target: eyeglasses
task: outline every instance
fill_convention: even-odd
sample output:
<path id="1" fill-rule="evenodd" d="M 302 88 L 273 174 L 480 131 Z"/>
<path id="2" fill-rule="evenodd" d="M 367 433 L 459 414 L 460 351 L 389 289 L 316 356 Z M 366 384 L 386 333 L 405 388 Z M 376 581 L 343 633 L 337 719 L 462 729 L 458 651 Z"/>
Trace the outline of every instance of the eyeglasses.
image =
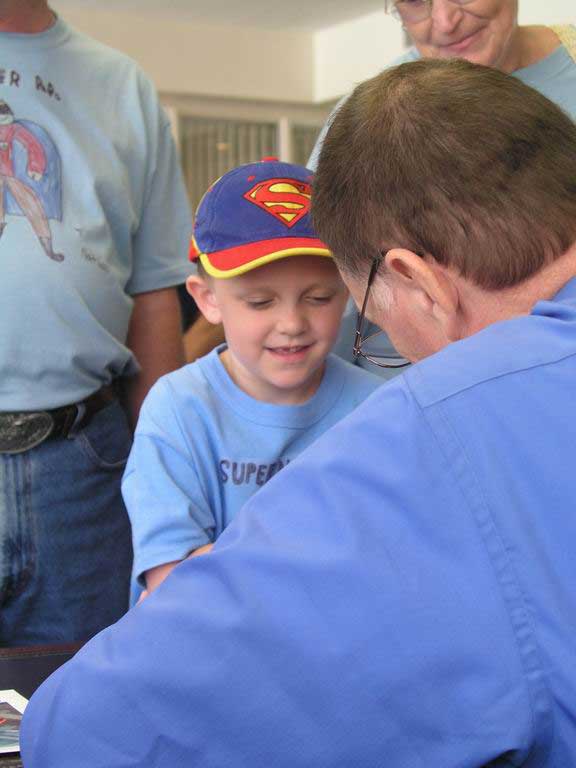
<path id="1" fill-rule="evenodd" d="M 396 14 L 404 21 L 410 23 L 417 23 L 430 17 L 433 3 L 433 0 L 391 0 L 391 11 Z M 476 0 L 445 0 L 454 6 L 464 6 L 472 4 Z"/>
<path id="2" fill-rule="evenodd" d="M 383 368 L 388 368 L 392 369 L 405 367 L 411 363 L 401 356 L 389 355 L 385 355 L 367 352 L 363 348 L 370 340 L 379 335 L 382 331 L 370 334 L 366 337 L 362 337 L 366 320 L 365 315 L 371 288 L 384 255 L 380 252 L 373 260 L 368 278 L 367 286 L 361 310 L 358 316 L 356 327 L 353 351 L 354 358 L 362 357 L 377 366 Z"/>

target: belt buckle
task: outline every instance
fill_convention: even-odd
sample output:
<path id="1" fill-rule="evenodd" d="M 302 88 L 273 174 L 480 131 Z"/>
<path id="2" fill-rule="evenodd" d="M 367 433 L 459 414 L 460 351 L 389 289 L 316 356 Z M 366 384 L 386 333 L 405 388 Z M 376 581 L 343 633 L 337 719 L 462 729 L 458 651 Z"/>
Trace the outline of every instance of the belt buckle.
<path id="1" fill-rule="evenodd" d="M 49 437 L 54 427 L 54 421 L 52 415 L 46 411 L 38 412 L 0 412 L 0 454 L 16 454 L 25 452 L 39 445 Z"/>

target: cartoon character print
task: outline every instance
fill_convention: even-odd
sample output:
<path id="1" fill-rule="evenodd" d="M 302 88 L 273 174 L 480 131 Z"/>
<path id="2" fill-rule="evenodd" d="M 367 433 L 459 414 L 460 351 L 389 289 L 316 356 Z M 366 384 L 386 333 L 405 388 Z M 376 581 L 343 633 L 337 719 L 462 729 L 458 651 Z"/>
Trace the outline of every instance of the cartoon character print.
<path id="1" fill-rule="evenodd" d="M 287 226 L 291 228 L 310 211 L 311 203 L 311 184 L 297 180 L 287 178 L 270 180 L 258 183 L 244 195 L 245 199 L 265 210 Z"/>
<path id="2" fill-rule="evenodd" d="M 15 120 L 13 112 L 8 104 L 0 98 L 0 238 L 7 226 L 6 214 L 24 215 L 28 220 L 44 251 L 49 258 L 57 262 L 64 261 L 64 255 L 55 251 L 53 247 L 49 218 L 61 219 L 61 205 L 59 197 L 60 183 L 60 167 L 58 155 L 48 135 L 40 127 L 28 121 Z"/>

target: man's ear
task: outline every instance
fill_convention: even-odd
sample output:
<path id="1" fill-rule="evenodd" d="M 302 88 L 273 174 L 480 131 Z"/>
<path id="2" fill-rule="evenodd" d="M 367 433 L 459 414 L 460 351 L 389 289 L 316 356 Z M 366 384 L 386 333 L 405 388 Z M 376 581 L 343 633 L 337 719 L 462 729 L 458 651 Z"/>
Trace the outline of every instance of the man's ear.
<path id="1" fill-rule="evenodd" d="M 441 327 L 444 334 L 448 340 L 453 341 L 460 338 L 460 304 L 457 286 L 449 271 L 430 257 L 422 257 L 406 249 L 397 248 L 386 252 L 385 263 L 387 280 L 395 292 L 400 294 L 407 303 L 411 304 L 415 311 L 430 315 Z"/>
<path id="2" fill-rule="evenodd" d="M 186 287 L 188 292 L 193 299 L 204 316 L 211 324 L 220 324 L 222 320 L 221 314 L 212 285 L 211 279 L 202 277 L 197 275 L 190 275 L 186 281 Z"/>

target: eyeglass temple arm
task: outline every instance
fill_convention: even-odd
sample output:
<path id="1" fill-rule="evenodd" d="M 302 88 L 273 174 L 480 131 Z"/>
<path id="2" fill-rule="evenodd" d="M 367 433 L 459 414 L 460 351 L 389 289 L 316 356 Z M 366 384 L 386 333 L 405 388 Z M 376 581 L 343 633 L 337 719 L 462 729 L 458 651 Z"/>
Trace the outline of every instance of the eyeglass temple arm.
<path id="1" fill-rule="evenodd" d="M 366 290 L 361 310 L 357 320 L 353 350 L 353 356 L 356 358 L 362 354 L 361 350 L 362 342 L 362 331 L 364 323 L 365 313 L 368 302 L 371 287 L 383 257 L 383 253 L 379 253 L 373 260 L 368 278 Z"/>

